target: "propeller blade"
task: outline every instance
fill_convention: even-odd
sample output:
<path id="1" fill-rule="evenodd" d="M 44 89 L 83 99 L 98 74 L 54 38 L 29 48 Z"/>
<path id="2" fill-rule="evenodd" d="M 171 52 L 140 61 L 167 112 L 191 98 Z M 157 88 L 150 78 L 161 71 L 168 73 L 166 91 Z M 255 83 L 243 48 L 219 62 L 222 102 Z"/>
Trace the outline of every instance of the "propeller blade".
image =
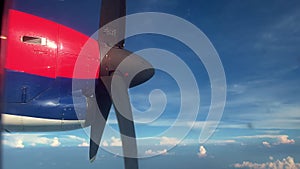
<path id="1" fill-rule="evenodd" d="M 132 112 L 128 92 L 128 85 L 127 85 L 125 80 L 120 76 L 115 74 L 113 77 L 112 86 L 112 91 L 113 104 L 115 109 L 118 122 L 121 135 L 122 144 L 123 152 L 124 157 L 125 169 L 138 169 L 137 148 L 136 138 L 134 125 Z"/>
<path id="2" fill-rule="evenodd" d="M 99 146 L 105 125 L 111 105 L 113 103 L 115 110 L 120 130 L 123 150 L 124 157 L 125 169 L 138 169 L 137 148 L 136 138 L 132 112 L 128 92 L 128 88 L 138 85 L 146 81 L 152 77 L 154 73 L 152 66 L 136 55 L 133 63 L 125 65 L 127 71 L 120 74 L 122 72 L 115 72 L 120 63 L 128 56 L 133 54 L 127 50 L 123 50 L 124 46 L 125 30 L 126 0 L 102 0 L 99 28 L 101 28 L 99 32 L 98 43 L 99 45 L 101 62 L 100 69 L 100 83 L 96 85 L 96 98 L 101 114 L 95 109 L 96 101 L 89 101 L 91 106 L 94 106 L 89 111 L 94 113 L 87 116 L 87 124 L 91 124 L 90 153 L 90 160 L 93 161 L 95 159 Z M 139 72 L 146 69 L 140 69 L 145 68 L 150 69 L 140 73 L 134 78 L 132 83 L 128 82 L 128 78 L 123 80 L 124 75 L 129 76 L 135 72 Z M 113 22 L 113 21 L 120 18 L 123 18 L 117 22 Z M 115 93 L 118 97 L 113 97 Z M 112 24 L 107 24 L 112 22 Z M 100 91 L 105 91 L 104 93 Z"/>
<path id="3" fill-rule="evenodd" d="M 100 19 L 99 28 L 102 28 L 100 32 L 99 33 L 99 44 L 104 43 L 110 46 L 114 46 L 119 48 L 123 48 L 124 47 L 125 27 L 125 19 L 123 19 L 119 22 L 115 24 L 110 24 L 110 25 L 103 28 L 102 27 L 111 22 L 117 19 L 126 15 L 126 0 L 102 0 L 100 15 Z M 123 40 L 119 42 L 118 39 L 121 40 L 119 39 Z"/>
<path id="4" fill-rule="evenodd" d="M 112 103 L 111 98 L 108 91 L 107 91 L 105 86 L 101 79 L 99 79 L 99 81 L 96 87 L 95 94 L 96 92 L 96 99 L 94 98 L 88 98 L 88 112 L 87 123 L 91 125 L 90 142 L 89 154 L 90 162 L 93 162 L 95 159 L 97 154 L 104 129 L 107 119 Z M 97 107 L 98 104 L 99 110 Z"/>

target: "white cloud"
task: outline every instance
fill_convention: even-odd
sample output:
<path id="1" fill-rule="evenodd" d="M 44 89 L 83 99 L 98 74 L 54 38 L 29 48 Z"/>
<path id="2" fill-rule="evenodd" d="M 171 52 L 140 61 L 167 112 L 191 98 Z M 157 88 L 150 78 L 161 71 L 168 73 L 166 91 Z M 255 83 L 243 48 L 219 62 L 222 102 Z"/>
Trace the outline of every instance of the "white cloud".
<path id="1" fill-rule="evenodd" d="M 278 142 L 275 144 L 294 144 L 295 142 L 295 140 L 293 139 L 288 139 L 288 136 L 287 135 L 283 135 L 283 136 L 278 137 Z"/>
<path id="2" fill-rule="evenodd" d="M 61 143 L 60 143 L 58 138 L 57 137 L 53 137 L 55 138 L 53 139 L 51 144 L 49 144 L 53 147 L 57 147 L 61 145 Z"/>
<path id="3" fill-rule="evenodd" d="M 149 149 L 145 151 L 145 154 L 148 155 L 154 155 L 167 154 L 167 152 L 168 154 L 167 149 L 160 150 L 154 151 L 150 149 Z"/>
<path id="4" fill-rule="evenodd" d="M 10 147 L 17 148 L 24 148 L 25 147 L 22 140 L 21 139 L 17 139 L 13 141 L 3 140 L 2 141 L 3 145 L 6 145 Z"/>
<path id="5" fill-rule="evenodd" d="M 158 152 L 158 154 L 167 154 L 167 149 L 164 149 L 156 152 Z"/>
<path id="6" fill-rule="evenodd" d="M 24 145 L 22 140 L 17 140 L 16 145 L 15 144 L 16 148 L 24 148 Z"/>
<path id="7" fill-rule="evenodd" d="M 164 137 L 166 136 L 160 138 L 160 145 L 163 145 L 174 146 L 178 144 L 179 144 L 180 141 L 176 138 L 168 137 Z"/>
<path id="8" fill-rule="evenodd" d="M 239 136 L 235 138 L 249 139 L 256 139 L 271 138 L 271 139 L 275 138 L 275 139 L 280 137 L 285 135 L 253 135 L 249 136 Z"/>
<path id="9" fill-rule="evenodd" d="M 37 134 L 3 134 L 3 144 L 10 147 L 19 148 L 23 148 L 26 146 L 31 146 L 44 145 L 48 145 L 54 147 L 58 146 L 61 144 L 58 138 L 59 137 L 49 138 L 43 136 L 45 135 Z"/>
<path id="10" fill-rule="evenodd" d="M 78 144 L 78 147 L 89 147 L 89 144 L 85 141 L 84 141 L 80 144 Z"/>
<path id="11" fill-rule="evenodd" d="M 111 141 L 110 146 L 122 146 L 122 142 L 121 142 L 120 138 L 112 137 L 111 136 Z"/>
<path id="12" fill-rule="evenodd" d="M 250 136 L 239 136 L 235 138 L 242 139 L 262 139 L 266 138 L 271 139 L 275 139 L 277 140 L 273 142 L 273 145 L 288 144 L 294 144 L 296 140 L 292 139 L 287 138 L 290 136 L 286 135 L 254 135 Z M 264 141 L 263 143 L 265 146 L 270 145 L 268 146 L 272 145 L 268 142 Z"/>
<path id="13" fill-rule="evenodd" d="M 266 129 L 268 130 L 261 130 L 257 132 L 261 132 L 267 134 L 279 134 L 283 131 L 279 130 L 275 130 L 271 129 L 270 130 Z"/>
<path id="14" fill-rule="evenodd" d="M 155 155 L 156 154 L 153 150 L 149 149 L 150 150 L 146 150 L 145 153 L 147 155 Z"/>
<path id="15" fill-rule="evenodd" d="M 265 141 L 263 141 L 262 144 L 267 147 L 270 148 L 271 146 L 269 142 Z"/>
<path id="16" fill-rule="evenodd" d="M 67 141 L 78 142 L 80 142 L 76 145 L 79 147 L 88 147 L 89 145 L 88 141 L 84 138 L 73 135 L 67 135 L 66 138 L 64 136 L 61 140 Z"/>
<path id="17" fill-rule="evenodd" d="M 102 143 L 103 148 L 104 147 L 108 147 L 109 146 L 108 142 L 104 140 Z"/>
<path id="18" fill-rule="evenodd" d="M 277 160 L 273 162 L 258 163 L 248 162 L 250 161 L 245 161 L 242 163 L 237 163 L 233 165 L 233 167 L 238 168 L 244 168 L 261 169 L 299 169 L 300 167 L 300 163 L 295 163 L 294 158 L 289 156 L 286 158 L 281 159 L 283 160 Z M 270 160 L 272 159 L 273 161 L 273 157 L 271 158 L 270 156 Z"/>
<path id="19" fill-rule="evenodd" d="M 229 139 L 231 140 L 208 140 L 206 144 L 210 144 L 223 145 L 237 143 L 239 143 L 235 140 L 233 140 Z"/>
<path id="20" fill-rule="evenodd" d="M 83 142 L 87 140 L 86 139 L 73 135 L 67 135 L 68 138 L 72 140 L 75 140 Z"/>
<path id="21" fill-rule="evenodd" d="M 201 159 L 202 158 L 207 156 L 207 152 L 204 146 L 200 146 L 199 149 L 198 155 Z"/>
<path id="22" fill-rule="evenodd" d="M 111 146 L 114 147 L 118 147 L 122 146 L 122 142 L 121 139 L 113 136 L 113 137 L 110 138 L 110 140 L 103 140 L 101 143 L 102 146 L 105 147 Z"/>
<path id="23" fill-rule="evenodd" d="M 49 138 L 43 137 L 39 137 L 37 138 L 33 141 L 32 142 L 36 144 L 49 144 L 53 141 Z M 24 139 L 29 142 L 32 141 L 25 138 Z"/>

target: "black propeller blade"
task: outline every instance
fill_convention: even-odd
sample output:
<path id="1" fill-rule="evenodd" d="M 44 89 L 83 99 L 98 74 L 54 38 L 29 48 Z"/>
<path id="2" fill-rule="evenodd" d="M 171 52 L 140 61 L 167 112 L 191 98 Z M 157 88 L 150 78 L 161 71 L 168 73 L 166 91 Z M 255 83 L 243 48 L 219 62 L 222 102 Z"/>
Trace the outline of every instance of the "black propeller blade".
<path id="1" fill-rule="evenodd" d="M 112 86 L 113 92 L 117 93 L 117 97 L 113 97 L 113 102 L 116 113 L 117 118 L 121 135 L 122 144 L 124 160 L 125 164 L 125 169 L 138 169 L 137 150 L 136 138 L 134 125 L 132 112 L 128 92 L 129 85 L 125 83 L 127 82 L 119 75 L 115 75 L 113 81 Z"/>
<path id="2" fill-rule="evenodd" d="M 106 122 L 112 103 L 110 95 L 107 90 L 105 86 L 101 80 L 98 80 L 100 84 L 96 85 L 96 92 L 95 90 L 96 95 L 96 99 L 94 98 L 87 98 L 88 106 L 88 116 L 86 121 L 90 123 L 91 127 L 90 140 L 90 146 L 89 157 L 91 162 L 95 161 L 96 156 L 102 136 Z"/>
<path id="3" fill-rule="evenodd" d="M 110 24 L 110 22 L 126 15 L 125 0 L 102 0 L 100 24 L 100 29 L 98 41 L 99 45 L 101 62 L 100 67 L 100 76 L 95 86 L 95 96 L 87 97 L 88 105 L 86 125 L 91 125 L 90 144 L 90 161 L 95 160 L 107 118 L 112 104 L 114 106 L 120 130 L 123 148 L 123 152 L 125 165 L 125 169 L 138 169 L 137 150 L 136 137 L 130 101 L 128 93 L 128 89 L 143 83 L 151 78 L 154 74 L 154 69 L 149 63 L 142 58 L 124 49 L 125 19 L 119 20 L 121 22 L 115 22 L 114 24 Z M 122 68 L 118 70 L 118 68 L 122 63 Z"/>
<path id="4" fill-rule="evenodd" d="M 98 41 L 106 44 L 111 47 L 114 46 L 119 48 L 123 48 L 124 47 L 125 27 L 125 19 L 119 20 L 116 24 L 112 24 L 106 25 L 109 23 L 115 20 L 124 16 L 126 16 L 126 0 L 102 0 L 102 2 L 100 14 L 100 21 L 99 28 L 102 28 L 99 33 L 99 36 Z M 117 41 L 122 40 L 119 42 Z"/>

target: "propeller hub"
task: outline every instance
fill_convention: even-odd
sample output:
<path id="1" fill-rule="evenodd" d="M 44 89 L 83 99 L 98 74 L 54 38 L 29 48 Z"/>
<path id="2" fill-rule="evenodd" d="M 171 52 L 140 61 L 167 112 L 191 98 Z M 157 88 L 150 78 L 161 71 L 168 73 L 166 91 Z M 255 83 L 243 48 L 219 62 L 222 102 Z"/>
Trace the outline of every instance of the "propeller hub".
<path id="1" fill-rule="evenodd" d="M 107 76 L 112 76 L 117 73 L 122 76 L 127 83 L 130 88 L 141 84 L 149 80 L 154 75 L 155 71 L 152 65 L 147 61 L 140 56 L 137 55 L 131 52 L 121 48 L 115 48 L 113 47 L 104 56 L 104 57 L 101 61 L 101 69 L 100 74 L 102 77 Z"/>

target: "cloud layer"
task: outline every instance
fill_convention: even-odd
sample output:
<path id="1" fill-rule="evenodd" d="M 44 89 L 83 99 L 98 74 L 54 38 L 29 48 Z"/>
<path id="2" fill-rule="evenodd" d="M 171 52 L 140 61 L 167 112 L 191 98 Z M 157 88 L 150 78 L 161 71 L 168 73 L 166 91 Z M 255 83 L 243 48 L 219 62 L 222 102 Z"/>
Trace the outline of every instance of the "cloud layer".
<path id="1" fill-rule="evenodd" d="M 31 134 L 23 134 L 17 133 L 15 134 L 3 134 L 4 138 L 3 136 L 2 142 L 4 146 L 6 146 L 14 148 L 23 148 L 28 147 L 43 146 L 58 147 L 63 145 L 66 146 L 74 146 L 85 147 L 89 146 L 89 145 L 86 139 L 84 138 L 73 135 L 61 135 L 55 136 L 44 134 L 37 133 Z"/>
<path id="2" fill-rule="evenodd" d="M 281 159 L 283 160 L 278 160 L 269 162 L 261 163 L 255 163 L 247 161 L 245 161 L 241 163 L 237 163 L 233 165 L 233 167 L 238 168 L 243 168 L 260 169 L 299 169 L 300 167 L 300 163 L 295 163 L 294 158 L 289 156 L 288 157 Z M 272 160 L 273 158 L 273 157 L 269 159 Z"/>
<path id="3" fill-rule="evenodd" d="M 289 139 L 289 136 L 287 135 L 254 135 L 250 136 L 239 136 L 234 138 L 241 139 L 268 139 L 271 141 L 267 141 L 265 140 L 261 143 L 265 146 L 269 148 L 273 145 L 288 144 L 294 144 L 295 142 L 295 140 L 293 139 Z"/>
<path id="4" fill-rule="evenodd" d="M 52 137 L 54 138 L 43 136 L 45 135 L 33 134 L 5 134 L 3 139 L 2 141 L 3 145 L 14 148 L 24 148 L 28 146 L 35 147 L 33 146 L 41 145 L 55 147 L 57 147 L 61 145 L 60 139 L 57 137 Z"/>

